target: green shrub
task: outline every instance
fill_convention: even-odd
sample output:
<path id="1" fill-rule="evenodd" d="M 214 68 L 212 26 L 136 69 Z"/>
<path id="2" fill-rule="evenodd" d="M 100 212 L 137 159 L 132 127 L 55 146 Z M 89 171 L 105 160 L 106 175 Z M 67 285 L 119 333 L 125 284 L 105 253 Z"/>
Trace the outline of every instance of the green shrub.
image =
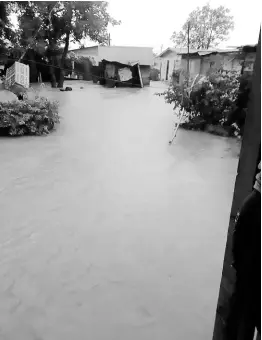
<path id="1" fill-rule="evenodd" d="M 56 123 L 59 123 L 58 106 L 58 102 L 49 100 L 43 97 L 38 97 L 34 100 L 17 101 L 9 102 L 0 102 L 0 131 L 5 131 L 9 135 L 13 136 L 30 135 L 37 135 L 48 134 L 54 127 Z"/>
<path id="2" fill-rule="evenodd" d="M 162 95 L 167 103 L 173 103 L 178 115 L 183 109 L 185 112 L 184 119 L 182 122 L 181 126 L 199 129 L 204 129 L 208 125 L 224 125 L 227 121 L 230 114 L 235 108 L 239 90 L 239 83 L 240 77 L 238 73 L 233 71 L 219 71 L 217 70 L 203 77 L 199 76 L 190 92 L 190 88 L 186 87 L 186 80 L 182 86 L 176 83 L 170 85 L 166 91 L 162 93 L 157 93 L 157 95 Z M 239 134 L 239 127 L 236 125 L 232 125 L 232 133 Z"/>
<path id="3" fill-rule="evenodd" d="M 160 72 L 159 70 L 155 68 L 151 68 L 150 73 L 150 80 L 157 81 L 160 79 Z"/>

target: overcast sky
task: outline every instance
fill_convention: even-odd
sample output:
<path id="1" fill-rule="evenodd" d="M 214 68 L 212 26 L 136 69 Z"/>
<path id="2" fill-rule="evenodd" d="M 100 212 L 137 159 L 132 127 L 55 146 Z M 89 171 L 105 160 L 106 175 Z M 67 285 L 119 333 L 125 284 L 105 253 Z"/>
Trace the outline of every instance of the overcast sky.
<path id="1" fill-rule="evenodd" d="M 207 0 L 160 0 L 156 2 L 145 0 L 135 0 L 131 1 L 121 0 L 109 0 L 109 12 L 115 19 L 123 21 L 120 26 L 110 27 L 109 31 L 111 35 L 111 44 L 123 46 L 140 46 L 153 47 L 156 52 L 160 52 L 162 44 L 164 49 L 172 45 L 170 38 L 174 30 L 180 30 L 187 18 L 190 12 L 198 6 L 202 6 L 206 4 Z M 233 46 L 238 46 L 257 43 L 262 14 L 261 0 L 250 0 L 246 1 L 236 0 L 209 0 L 211 7 L 225 6 L 229 8 L 234 18 L 235 28 L 230 34 L 228 41 L 224 42 L 220 47 Z M 85 45 L 89 47 L 97 44 L 86 40 Z M 79 44 L 70 44 L 70 49 L 74 48 L 78 48 Z M 16 22 L 15 15 L 12 21 Z"/>
<path id="2" fill-rule="evenodd" d="M 156 1 L 154 5 L 152 1 L 139 0 L 139 1 L 109 0 L 109 9 L 110 13 L 114 18 L 122 21 L 121 25 L 116 27 L 110 28 L 111 40 L 111 45 L 149 46 L 159 51 L 162 44 L 164 49 L 172 45 L 170 38 L 174 30 L 179 30 L 186 20 L 190 12 L 198 6 L 202 6 L 206 4 L 207 0 L 187 0 L 177 1 L 173 0 L 169 1 L 165 0 Z M 246 1 L 234 0 L 210 0 L 211 7 L 216 7 L 220 5 L 224 5 L 230 9 L 235 21 L 235 29 L 230 35 L 230 39 L 220 46 L 223 47 L 230 45 L 236 45 L 253 44 L 257 43 L 261 18 L 261 5 L 259 5 L 260 0 L 250 0 Z"/>

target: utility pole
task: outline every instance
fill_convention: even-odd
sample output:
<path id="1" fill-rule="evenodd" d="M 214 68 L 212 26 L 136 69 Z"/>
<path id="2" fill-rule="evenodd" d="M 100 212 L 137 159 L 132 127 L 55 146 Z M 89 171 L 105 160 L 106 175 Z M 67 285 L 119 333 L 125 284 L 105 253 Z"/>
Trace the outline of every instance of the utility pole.
<path id="1" fill-rule="evenodd" d="M 108 46 L 112 45 L 111 44 L 110 32 L 108 35 Z"/>
<path id="2" fill-rule="evenodd" d="M 188 87 L 189 75 L 189 59 L 190 43 L 190 20 L 188 23 L 187 41 L 188 48 L 187 59 L 187 85 Z"/>

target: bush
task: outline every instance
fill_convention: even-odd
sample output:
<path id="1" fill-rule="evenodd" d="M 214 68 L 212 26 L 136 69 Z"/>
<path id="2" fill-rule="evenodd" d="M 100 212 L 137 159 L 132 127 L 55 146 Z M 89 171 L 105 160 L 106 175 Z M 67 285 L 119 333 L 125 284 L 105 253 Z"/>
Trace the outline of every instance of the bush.
<path id="1" fill-rule="evenodd" d="M 177 113 L 178 115 L 183 110 L 185 111 L 185 115 L 181 125 L 187 128 L 204 129 L 208 125 L 216 126 L 217 125 L 223 126 L 227 121 L 231 112 L 235 109 L 238 96 L 240 75 L 233 71 L 214 71 L 206 76 L 198 78 L 191 89 L 186 86 L 185 82 L 182 86 L 175 83 L 169 86 L 166 92 L 156 94 L 159 95 L 163 95 L 166 102 L 169 103 L 174 103 L 174 109 L 178 108 Z M 232 133 L 237 134 L 239 133 L 239 126 L 232 124 Z"/>
<path id="2" fill-rule="evenodd" d="M 150 80 L 154 81 L 158 81 L 160 78 L 160 72 L 159 70 L 155 68 L 151 68 L 150 73 Z"/>
<path id="3" fill-rule="evenodd" d="M 0 131 L 5 132 L 9 135 L 13 136 L 32 135 L 37 135 L 48 134 L 54 127 L 56 123 L 59 123 L 58 108 L 58 102 L 49 100 L 43 97 L 37 97 L 36 100 L 15 101 L 9 102 L 0 102 Z"/>

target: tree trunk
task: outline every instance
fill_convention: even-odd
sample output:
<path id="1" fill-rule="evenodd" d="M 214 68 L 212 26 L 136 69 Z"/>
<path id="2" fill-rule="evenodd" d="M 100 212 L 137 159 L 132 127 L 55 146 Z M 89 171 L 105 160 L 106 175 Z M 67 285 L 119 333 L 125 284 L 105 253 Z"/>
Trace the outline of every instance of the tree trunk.
<path id="1" fill-rule="evenodd" d="M 64 79 L 65 71 L 64 73 L 65 64 L 65 60 L 68 52 L 69 46 L 69 44 L 70 32 L 67 32 L 66 35 L 65 41 L 65 45 L 61 59 L 60 64 L 60 70 L 58 86 L 56 87 L 63 88 Z"/>
<path id="2" fill-rule="evenodd" d="M 56 36 L 52 36 L 51 29 L 50 29 L 46 32 L 48 32 L 49 52 L 49 60 L 50 64 L 49 69 L 51 81 L 51 86 L 52 88 L 56 88 L 57 81 L 56 80 L 56 70 L 55 66 L 57 66 L 55 60 L 56 58 L 55 53 L 57 41 Z M 51 14 L 55 6 L 51 7 L 53 6 L 50 4 L 48 5 L 48 9 L 49 15 L 50 25 L 53 25 L 52 20 L 52 16 Z"/>
<path id="3" fill-rule="evenodd" d="M 60 62 L 59 77 L 57 85 L 58 88 L 63 88 L 64 80 L 64 74 L 65 74 L 64 72 L 62 59 L 61 58 Z"/>
<path id="4" fill-rule="evenodd" d="M 55 39 L 50 38 L 49 41 L 49 56 L 48 56 L 50 64 L 49 67 L 50 76 L 51 80 L 51 86 L 52 88 L 56 88 L 57 81 L 56 78 L 56 67 L 55 69 L 56 63 L 56 57 L 55 53 L 56 41 L 53 40 Z"/>
<path id="5" fill-rule="evenodd" d="M 35 60 L 35 53 L 33 49 L 29 49 L 26 54 L 25 57 L 24 61 L 26 61 L 27 58 L 30 70 L 30 83 L 38 82 L 37 81 L 38 73 L 37 66 Z"/>
<path id="6" fill-rule="evenodd" d="M 56 88 L 56 78 L 54 64 L 54 56 L 52 56 L 51 59 L 50 71 L 51 81 L 51 86 L 52 88 Z"/>

